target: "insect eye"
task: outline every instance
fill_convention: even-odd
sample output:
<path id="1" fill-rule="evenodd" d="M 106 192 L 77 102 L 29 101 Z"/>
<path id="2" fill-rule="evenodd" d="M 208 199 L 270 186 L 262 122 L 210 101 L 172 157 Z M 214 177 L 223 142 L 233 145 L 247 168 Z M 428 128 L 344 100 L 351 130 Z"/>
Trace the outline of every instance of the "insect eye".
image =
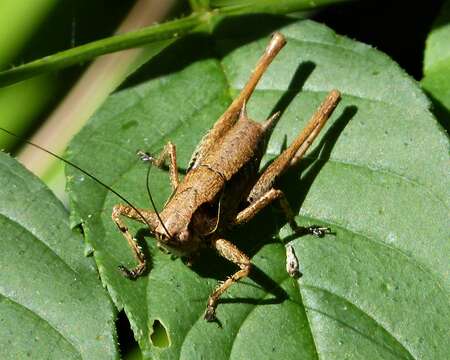
<path id="1" fill-rule="evenodd" d="M 190 237 L 190 233 L 189 232 L 186 228 L 185 230 L 182 230 L 178 235 L 178 239 L 181 241 L 188 241 Z"/>

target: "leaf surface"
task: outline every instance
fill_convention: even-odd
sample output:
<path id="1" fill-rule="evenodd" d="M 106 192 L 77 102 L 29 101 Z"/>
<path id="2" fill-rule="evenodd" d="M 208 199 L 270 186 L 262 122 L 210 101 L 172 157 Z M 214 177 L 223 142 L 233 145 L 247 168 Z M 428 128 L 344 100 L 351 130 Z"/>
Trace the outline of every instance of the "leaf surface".
<path id="1" fill-rule="evenodd" d="M 286 35 L 288 43 L 263 78 L 249 104 L 249 117 L 262 121 L 279 108 L 283 114 L 269 142 L 264 163 L 277 155 L 295 137 L 330 89 L 337 88 L 343 93 L 343 99 L 300 167 L 286 174 L 280 184 L 302 224 L 323 224 L 332 228 L 337 234 L 320 239 L 308 236 L 296 237 L 284 225 L 286 221 L 274 205 L 245 226 L 231 233 L 228 237 L 251 256 L 255 267 L 252 277 L 232 287 L 224 296 L 217 313 L 223 327 L 205 322 L 202 318 L 208 296 L 219 281 L 232 274 L 236 269 L 211 252 L 206 252 L 192 269 L 156 250 L 152 237 L 145 238 L 153 262 L 149 274 L 135 281 L 124 279 L 117 269 L 118 264 L 135 265 L 126 242 L 110 219 L 111 208 L 120 201 L 113 195 L 71 169 L 67 169 L 74 222 L 83 221 L 87 240 L 92 244 L 101 276 L 117 306 L 125 309 L 137 338 L 146 356 L 158 359 L 180 359 L 310 358 L 333 359 L 350 358 L 393 359 L 444 358 L 449 320 L 448 242 L 449 195 L 450 182 L 449 173 L 448 140 L 428 109 L 428 101 L 415 82 L 385 55 L 368 46 L 337 35 L 328 28 L 310 21 L 301 21 L 279 29 Z M 74 140 L 69 149 L 70 158 L 108 183 L 139 207 L 149 207 L 145 186 L 146 166 L 136 159 L 135 153 L 138 148 L 157 154 L 169 139 L 176 144 L 179 165 L 184 169 L 197 143 L 243 86 L 268 41 L 266 35 L 239 47 L 234 37 L 216 36 L 217 52 L 156 78 L 113 95 Z M 153 170 L 150 187 L 160 209 L 170 194 L 168 177 L 165 171 Z M 303 276 L 296 281 L 285 273 L 285 254 L 283 242 L 291 242 L 299 257 Z M 152 334 L 158 323 L 165 329 L 169 344 L 165 348 Z M 141 226 L 128 222 L 134 234 Z M 168 58 L 181 59 L 169 53 Z"/>
<path id="2" fill-rule="evenodd" d="M 45 185 L 5 153 L 0 153 L 0 227 L 2 231 L 2 239 L 0 248 L 0 359 L 107 359 L 118 358 L 114 321 L 115 311 L 109 297 L 100 284 L 93 260 L 83 256 L 84 248 L 82 236 L 69 228 L 69 217 L 67 211 Z"/>

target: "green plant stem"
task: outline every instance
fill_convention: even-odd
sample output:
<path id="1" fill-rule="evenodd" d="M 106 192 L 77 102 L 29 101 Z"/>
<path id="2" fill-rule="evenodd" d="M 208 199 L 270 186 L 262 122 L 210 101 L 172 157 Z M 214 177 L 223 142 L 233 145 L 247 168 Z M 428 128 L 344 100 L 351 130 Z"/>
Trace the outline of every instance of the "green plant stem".
<path id="1" fill-rule="evenodd" d="M 119 35 L 96 41 L 48 56 L 8 70 L 0 72 L 0 86 L 6 86 L 45 72 L 53 71 L 76 64 L 83 63 L 101 55 L 122 50 L 145 45 L 158 41 L 178 38 L 196 31 L 211 31 L 216 23 L 226 17 L 253 13 L 257 12 L 277 14 L 282 14 L 315 8 L 348 0 L 263 0 L 250 0 L 239 2 L 232 0 L 221 0 L 211 1 L 210 6 L 211 10 L 204 9 L 208 5 L 208 1 L 203 0 L 191 1 L 194 13 L 186 17 Z"/>
<path id="2" fill-rule="evenodd" d="M 45 57 L 0 73 L 0 86 L 6 86 L 26 79 L 44 72 L 52 71 L 90 60 L 101 55 L 122 50 L 145 45 L 153 42 L 177 38 L 190 32 L 195 28 L 203 24 L 201 17 L 197 14 L 192 14 L 191 16 L 157 25 L 96 41 Z"/>
<path id="3" fill-rule="evenodd" d="M 256 13 L 285 14 L 293 12 L 306 10 L 320 7 L 335 3 L 343 2 L 349 0 L 211 0 L 211 7 L 213 8 L 220 9 L 221 14 L 226 15 L 236 15 Z"/>

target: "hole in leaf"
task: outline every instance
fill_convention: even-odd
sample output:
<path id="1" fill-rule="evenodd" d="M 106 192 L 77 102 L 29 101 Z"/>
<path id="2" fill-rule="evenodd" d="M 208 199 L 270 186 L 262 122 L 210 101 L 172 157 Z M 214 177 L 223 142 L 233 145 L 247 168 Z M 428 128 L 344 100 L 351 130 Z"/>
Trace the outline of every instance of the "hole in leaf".
<path id="1" fill-rule="evenodd" d="M 150 340 L 153 345 L 160 348 L 165 348 L 169 346 L 170 346 L 170 341 L 168 333 L 166 329 L 162 323 L 157 319 L 155 319 L 152 326 L 152 331 L 150 335 Z"/>

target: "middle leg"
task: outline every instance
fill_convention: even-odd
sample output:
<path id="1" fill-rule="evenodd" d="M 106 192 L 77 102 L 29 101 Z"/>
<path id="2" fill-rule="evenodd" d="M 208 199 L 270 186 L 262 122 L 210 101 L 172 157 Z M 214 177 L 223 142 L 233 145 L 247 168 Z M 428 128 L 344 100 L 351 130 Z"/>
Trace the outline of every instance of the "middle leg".
<path id="1" fill-rule="evenodd" d="M 238 265 L 240 269 L 224 281 L 219 286 L 209 297 L 204 317 L 206 321 L 210 322 L 215 320 L 215 311 L 220 297 L 232 284 L 249 275 L 251 267 L 250 258 L 234 245 L 225 239 L 218 239 L 213 241 L 212 245 L 222 257 Z"/>
<path id="2" fill-rule="evenodd" d="M 315 225 L 307 227 L 299 226 L 296 223 L 294 214 L 284 194 L 281 190 L 274 189 L 272 188 L 262 196 L 251 204 L 237 215 L 232 225 L 237 225 L 245 223 L 249 221 L 259 212 L 275 200 L 278 200 L 281 208 L 286 217 L 291 228 L 294 232 L 301 235 L 310 234 L 320 237 L 322 237 L 326 234 L 331 232 L 329 228 Z M 286 248 L 286 269 L 290 277 L 296 278 L 300 276 L 298 260 L 293 247 L 289 245 Z"/>

